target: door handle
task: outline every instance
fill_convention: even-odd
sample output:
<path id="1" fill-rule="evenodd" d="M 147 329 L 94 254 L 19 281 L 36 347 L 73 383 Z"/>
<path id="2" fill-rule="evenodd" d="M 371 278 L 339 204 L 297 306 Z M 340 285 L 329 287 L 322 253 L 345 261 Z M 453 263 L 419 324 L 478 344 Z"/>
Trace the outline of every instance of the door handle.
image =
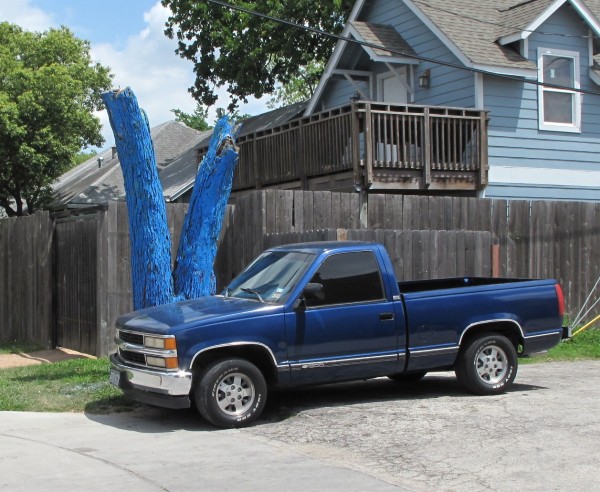
<path id="1" fill-rule="evenodd" d="M 394 313 L 390 312 L 386 312 L 382 313 L 379 313 L 379 318 L 381 321 L 392 320 L 395 318 Z"/>

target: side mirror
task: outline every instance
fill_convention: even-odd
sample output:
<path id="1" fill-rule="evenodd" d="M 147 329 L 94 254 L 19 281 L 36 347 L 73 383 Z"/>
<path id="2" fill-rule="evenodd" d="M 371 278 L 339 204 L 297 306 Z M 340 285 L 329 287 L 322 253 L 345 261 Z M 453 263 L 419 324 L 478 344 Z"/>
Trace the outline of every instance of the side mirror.
<path id="1" fill-rule="evenodd" d="M 325 298 L 324 288 L 322 284 L 318 283 L 308 283 L 303 290 L 301 295 L 295 302 L 293 306 L 293 310 L 305 309 L 307 305 L 307 301 L 323 301 Z"/>
<path id="2" fill-rule="evenodd" d="M 325 294 L 323 285 L 319 283 L 308 283 L 305 287 L 303 291 L 303 295 L 306 300 L 324 301 L 325 297 Z"/>

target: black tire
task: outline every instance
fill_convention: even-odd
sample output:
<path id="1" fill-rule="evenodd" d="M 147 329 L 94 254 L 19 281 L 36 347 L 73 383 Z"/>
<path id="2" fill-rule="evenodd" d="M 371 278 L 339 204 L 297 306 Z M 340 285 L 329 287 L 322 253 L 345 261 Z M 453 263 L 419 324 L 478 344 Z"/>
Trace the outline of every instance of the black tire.
<path id="1" fill-rule="evenodd" d="M 484 333 L 476 338 L 470 340 L 460 352 L 455 367 L 455 373 L 460 384 L 470 392 L 480 395 L 491 395 L 503 393 L 510 388 L 517 374 L 518 362 L 516 350 L 512 343 L 504 336 L 491 333 Z"/>
<path id="2" fill-rule="evenodd" d="M 195 384 L 194 398 L 197 409 L 203 418 L 215 426 L 226 428 L 237 428 L 246 426 L 257 419 L 263 411 L 267 396 L 267 387 L 264 376 L 255 365 L 244 359 L 228 359 L 215 362 L 202 373 Z"/>
<path id="3" fill-rule="evenodd" d="M 399 383 L 412 383 L 420 381 L 427 373 L 425 370 L 420 372 L 404 373 L 388 375 L 387 377 L 392 380 Z"/>

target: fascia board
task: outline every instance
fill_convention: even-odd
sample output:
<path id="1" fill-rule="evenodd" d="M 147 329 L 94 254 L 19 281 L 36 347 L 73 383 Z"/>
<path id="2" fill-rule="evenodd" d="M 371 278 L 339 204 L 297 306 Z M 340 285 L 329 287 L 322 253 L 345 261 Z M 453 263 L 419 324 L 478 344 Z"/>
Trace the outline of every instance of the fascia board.
<path id="1" fill-rule="evenodd" d="M 403 0 L 404 3 L 414 14 L 432 33 L 438 37 L 442 43 L 446 45 L 451 52 L 466 66 L 471 67 L 473 62 L 459 49 L 457 45 L 440 30 L 431 19 L 410 0 Z"/>
<path id="2" fill-rule="evenodd" d="M 473 68 L 487 72 L 491 75 L 509 75 L 533 79 L 537 80 L 538 72 L 536 68 L 528 69 L 516 68 L 497 66 L 479 64 L 475 64 Z"/>

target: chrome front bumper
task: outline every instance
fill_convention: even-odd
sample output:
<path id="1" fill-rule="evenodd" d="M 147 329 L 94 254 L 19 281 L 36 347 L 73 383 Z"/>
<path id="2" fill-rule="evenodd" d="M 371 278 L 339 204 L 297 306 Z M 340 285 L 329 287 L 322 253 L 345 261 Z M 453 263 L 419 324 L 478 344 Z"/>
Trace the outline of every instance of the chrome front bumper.
<path id="1" fill-rule="evenodd" d="M 111 382 L 123 390 L 140 390 L 146 392 L 157 393 L 164 396 L 170 396 L 174 397 L 183 396 L 188 396 L 190 392 L 192 384 L 192 374 L 184 371 L 171 372 L 151 370 L 137 367 L 123 363 L 116 354 L 112 354 L 109 359 L 111 368 Z M 115 377 L 118 372 L 118 378 Z"/>

